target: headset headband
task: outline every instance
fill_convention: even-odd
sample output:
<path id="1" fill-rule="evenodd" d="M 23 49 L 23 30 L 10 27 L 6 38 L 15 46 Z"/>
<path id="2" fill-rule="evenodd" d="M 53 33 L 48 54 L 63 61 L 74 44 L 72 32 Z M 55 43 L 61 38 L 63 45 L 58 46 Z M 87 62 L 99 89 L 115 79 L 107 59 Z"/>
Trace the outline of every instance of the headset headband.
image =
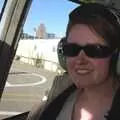
<path id="1" fill-rule="evenodd" d="M 120 17 L 119 19 L 120 14 L 116 9 L 107 7 L 107 6 L 101 4 L 95 3 L 89 3 L 87 4 L 83 4 L 72 11 L 69 15 L 69 17 L 70 21 L 74 22 L 78 22 L 79 24 L 79 20 L 80 18 L 84 18 L 88 19 L 93 18 L 99 15 L 100 16 L 104 17 L 108 21 L 112 24 L 119 28 L 120 30 Z"/>

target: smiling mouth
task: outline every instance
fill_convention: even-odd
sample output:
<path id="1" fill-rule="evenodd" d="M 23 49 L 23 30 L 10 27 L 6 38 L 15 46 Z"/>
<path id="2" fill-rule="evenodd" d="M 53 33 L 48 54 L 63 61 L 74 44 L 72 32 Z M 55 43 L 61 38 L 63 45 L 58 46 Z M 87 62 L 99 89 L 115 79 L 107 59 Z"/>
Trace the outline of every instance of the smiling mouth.
<path id="1" fill-rule="evenodd" d="M 84 75 L 88 74 L 92 72 L 91 70 L 81 69 L 77 70 L 76 69 L 76 73 L 80 75 Z"/>

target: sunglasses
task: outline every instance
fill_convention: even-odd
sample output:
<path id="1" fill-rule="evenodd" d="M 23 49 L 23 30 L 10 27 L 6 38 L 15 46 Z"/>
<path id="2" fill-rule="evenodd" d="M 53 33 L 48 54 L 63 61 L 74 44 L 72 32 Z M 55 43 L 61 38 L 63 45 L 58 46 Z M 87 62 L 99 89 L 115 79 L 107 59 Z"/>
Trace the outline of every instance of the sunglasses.
<path id="1" fill-rule="evenodd" d="M 111 49 L 107 46 L 100 45 L 96 45 L 90 44 L 83 46 L 77 44 L 69 43 L 62 46 L 62 54 L 67 57 L 73 57 L 78 56 L 78 55 L 82 49 L 88 57 L 95 58 L 103 58 L 108 57 L 111 53 L 112 55 L 113 49 Z"/>

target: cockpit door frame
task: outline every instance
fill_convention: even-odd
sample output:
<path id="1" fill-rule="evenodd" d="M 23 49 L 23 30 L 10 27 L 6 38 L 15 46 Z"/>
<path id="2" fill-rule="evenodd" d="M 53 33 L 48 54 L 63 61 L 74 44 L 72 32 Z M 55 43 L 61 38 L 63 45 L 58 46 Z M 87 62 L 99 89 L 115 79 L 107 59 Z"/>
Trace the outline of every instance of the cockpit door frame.
<path id="1" fill-rule="evenodd" d="M 9 71 L 11 65 L 17 48 L 20 37 L 24 23 L 25 23 L 26 17 L 30 8 L 32 1 L 33 0 L 7 0 L 7 2 L 5 6 L 4 11 L 1 18 L 0 25 L 0 97 L 1 99 L 2 94 L 6 81 Z"/>

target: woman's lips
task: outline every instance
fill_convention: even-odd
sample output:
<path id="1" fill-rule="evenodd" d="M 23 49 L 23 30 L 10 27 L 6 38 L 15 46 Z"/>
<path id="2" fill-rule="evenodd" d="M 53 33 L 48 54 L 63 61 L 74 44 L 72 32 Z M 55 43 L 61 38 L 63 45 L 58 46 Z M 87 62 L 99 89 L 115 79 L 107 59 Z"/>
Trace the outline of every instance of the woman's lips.
<path id="1" fill-rule="evenodd" d="M 80 69 L 76 69 L 75 72 L 80 75 L 83 75 L 88 74 L 94 70 L 91 69 L 79 68 Z"/>

